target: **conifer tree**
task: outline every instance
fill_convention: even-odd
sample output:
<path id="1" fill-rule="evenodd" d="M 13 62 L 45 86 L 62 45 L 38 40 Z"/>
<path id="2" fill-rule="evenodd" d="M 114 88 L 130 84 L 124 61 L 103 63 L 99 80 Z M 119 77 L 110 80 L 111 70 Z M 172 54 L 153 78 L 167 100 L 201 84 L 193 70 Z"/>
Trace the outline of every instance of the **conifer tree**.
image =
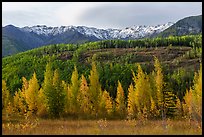
<path id="1" fill-rule="evenodd" d="M 124 91 L 120 82 L 119 80 L 118 82 L 117 93 L 115 101 L 116 105 L 116 112 L 120 114 L 121 118 L 122 117 L 124 116 L 126 112 L 126 108 L 125 101 Z"/>
<path id="2" fill-rule="evenodd" d="M 175 99 L 176 101 L 176 96 L 170 91 L 166 88 L 166 89 L 164 88 L 163 96 L 164 100 L 163 98 L 164 113 L 165 117 L 173 117 L 175 114 L 177 110 L 176 111 L 177 107 L 176 109 L 176 104 Z"/>

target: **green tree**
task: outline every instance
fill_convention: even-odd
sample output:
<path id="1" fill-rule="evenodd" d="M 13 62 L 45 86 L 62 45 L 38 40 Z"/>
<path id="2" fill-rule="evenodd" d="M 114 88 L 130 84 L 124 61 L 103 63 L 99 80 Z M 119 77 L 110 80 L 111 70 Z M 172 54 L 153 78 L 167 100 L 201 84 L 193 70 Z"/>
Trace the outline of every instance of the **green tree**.
<path id="1" fill-rule="evenodd" d="M 54 104 L 53 103 L 53 99 L 52 101 L 53 97 L 53 78 L 52 80 L 53 76 L 53 73 L 51 67 L 51 63 L 49 62 L 46 66 L 46 71 L 45 69 L 44 77 L 43 90 L 42 90 L 45 96 L 45 101 L 47 110 L 50 115 L 52 114 L 52 106 L 56 105 Z"/>
<path id="2" fill-rule="evenodd" d="M 52 98 L 53 96 L 52 101 L 53 101 L 51 106 L 53 107 L 49 109 L 53 110 L 50 112 L 52 113 L 54 117 L 59 117 L 62 113 L 64 109 L 65 103 L 65 95 L 63 91 L 63 86 L 62 88 L 61 82 L 59 78 L 59 74 L 57 68 L 54 72 L 53 83 L 53 89 Z"/>

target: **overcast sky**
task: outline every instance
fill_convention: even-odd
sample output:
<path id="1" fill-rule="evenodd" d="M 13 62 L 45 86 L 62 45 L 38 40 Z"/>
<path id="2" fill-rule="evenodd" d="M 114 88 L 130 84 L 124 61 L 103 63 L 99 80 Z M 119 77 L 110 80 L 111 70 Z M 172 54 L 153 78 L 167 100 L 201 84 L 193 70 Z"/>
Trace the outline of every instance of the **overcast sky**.
<path id="1" fill-rule="evenodd" d="M 2 2 L 2 26 L 11 24 L 18 27 L 31 26 L 37 25 L 58 26 L 67 26 L 71 25 L 76 26 L 84 26 L 100 28 L 105 28 L 103 29 L 112 28 L 124 28 L 129 26 L 138 25 L 154 25 L 163 24 L 169 22 L 175 22 L 185 17 L 198 15 L 202 15 L 202 2 Z"/>

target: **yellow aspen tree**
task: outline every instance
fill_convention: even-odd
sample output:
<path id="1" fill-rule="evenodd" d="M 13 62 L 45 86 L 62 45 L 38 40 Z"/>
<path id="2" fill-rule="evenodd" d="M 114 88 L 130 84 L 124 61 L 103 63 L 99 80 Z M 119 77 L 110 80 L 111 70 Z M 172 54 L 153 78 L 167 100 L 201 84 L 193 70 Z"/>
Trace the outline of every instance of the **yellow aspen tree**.
<path id="1" fill-rule="evenodd" d="M 24 77 L 22 77 L 23 84 L 22 85 L 21 91 L 25 93 L 26 89 L 27 90 L 29 86 L 29 81 Z"/>
<path id="2" fill-rule="evenodd" d="M 159 58 L 154 57 L 154 62 L 155 60 L 154 64 L 155 78 L 156 89 L 157 101 L 156 99 L 157 103 L 156 101 L 158 108 L 158 109 L 162 109 L 163 105 L 163 90 L 164 84 L 163 75 L 160 63 L 158 59 Z"/>
<path id="3" fill-rule="evenodd" d="M 45 96 L 45 102 L 47 111 L 50 116 L 52 114 L 51 110 L 52 111 L 53 102 L 52 98 L 53 100 L 53 89 L 54 91 L 53 86 L 53 72 L 51 68 L 51 64 L 50 62 L 46 65 L 46 69 L 44 75 L 44 81 L 42 86 L 43 88 L 43 90 L 42 90 Z"/>
<path id="4" fill-rule="evenodd" d="M 14 93 L 14 96 L 13 99 L 14 97 L 13 102 L 14 107 L 13 105 L 14 109 L 15 114 L 16 113 L 20 113 L 21 109 L 21 104 L 19 103 L 21 103 L 20 99 L 20 95 L 18 94 L 21 92 L 17 91 Z"/>
<path id="5" fill-rule="evenodd" d="M 79 91 L 79 90 L 80 83 L 78 73 L 76 66 L 74 66 L 74 70 L 71 77 L 71 83 L 70 87 L 71 95 L 71 109 L 73 112 L 74 113 L 78 111 L 78 107 L 79 107 L 77 100 L 77 95 Z"/>
<path id="6" fill-rule="evenodd" d="M 113 101 L 108 92 L 105 90 L 103 94 L 104 98 L 106 98 L 105 103 L 105 107 L 107 111 L 108 115 L 111 115 L 113 111 Z"/>
<path id="7" fill-rule="evenodd" d="M 90 114 L 91 110 L 90 105 L 90 100 L 89 89 L 86 79 L 82 73 L 81 80 L 79 91 L 77 98 L 78 104 L 79 102 L 80 111 L 85 114 Z"/>
<path id="8" fill-rule="evenodd" d="M 137 77 L 133 71 L 133 80 L 135 84 L 135 98 L 134 96 L 136 107 L 136 112 L 135 112 L 138 118 L 143 115 L 144 106 L 145 107 L 146 107 L 145 109 L 147 110 L 144 110 L 149 112 L 151 107 L 151 89 L 148 75 L 144 73 L 140 65 L 138 63 Z"/>
<path id="9" fill-rule="evenodd" d="M 182 105 L 180 100 L 177 96 L 176 99 L 176 110 L 175 117 L 179 118 L 178 119 L 182 117 L 182 106 L 180 105 Z"/>
<path id="10" fill-rule="evenodd" d="M 45 117 L 47 114 L 46 101 L 45 103 L 46 98 L 44 94 L 43 88 L 40 88 L 39 92 L 38 92 L 37 107 L 37 115 L 40 117 Z"/>
<path id="11" fill-rule="evenodd" d="M 100 111 L 102 116 L 108 116 L 109 115 L 110 116 L 112 114 L 113 110 L 113 103 L 111 98 L 108 92 L 106 90 L 104 91 L 103 92 L 100 103 Z"/>
<path id="12" fill-rule="evenodd" d="M 69 84 L 67 84 L 67 92 L 65 97 L 66 101 L 64 102 L 66 102 L 65 107 L 65 112 L 68 113 L 74 113 L 73 107 L 72 103 L 73 105 L 72 100 L 72 98 L 73 94 L 71 90 L 71 85 Z"/>
<path id="13" fill-rule="evenodd" d="M 191 118 L 192 114 L 192 109 L 193 97 L 192 90 L 191 87 L 189 91 L 186 91 L 186 93 L 184 97 L 184 99 L 185 103 L 183 103 L 183 107 L 184 115 L 187 119 L 191 119 L 192 117 Z"/>
<path id="14" fill-rule="evenodd" d="M 133 118 L 136 112 L 136 108 L 135 97 L 136 96 L 133 84 L 131 83 L 128 89 L 128 94 L 127 105 L 128 109 L 127 107 L 128 116 L 129 118 Z"/>
<path id="15" fill-rule="evenodd" d="M 118 82 L 117 93 L 115 101 L 116 103 L 116 112 L 122 117 L 126 114 L 126 110 L 125 101 L 124 91 L 120 82 L 119 80 Z"/>
<path id="16" fill-rule="evenodd" d="M 145 74 L 144 85 L 144 89 L 143 93 L 144 95 L 142 96 L 145 96 L 145 101 L 144 101 L 146 108 L 145 108 L 147 112 L 147 117 L 149 117 L 149 113 L 151 108 L 151 102 L 152 104 L 151 100 L 152 96 L 151 98 L 151 91 L 152 93 L 151 89 L 152 91 L 150 84 L 150 78 L 149 77 L 145 72 L 144 76 Z"/>
<path id="17" fill-rule="evenodd" d="M 185 103 L 184 105 L 185 113 L 189 118 L 190 116 L 190 119 L 195 119 L 199 121 L 201 121 L 202 117 L 202 66 L 200 66 L 200 69 L 198 73 L 195 73 L 194 78 L 194 84 L 190 89 L 188 93 L 187 91 L 184 97 Z"/>
<path id="18" fill-rule="evenodd" d="M 15 92 L 14 97 L 13 106 L 14 104 L 14 112 L 16 112 L 21 115 L 23 115 L 27 114 L 27 109 L 28 111 L 27 105 L 25 100 L 25 96 L 21 90 L 19 90 Z"/>
<path id="19" fill-rule="evenodd" d="M 65 95 L 65 104 L 64 109 L 65 113 L 68 113 L 69 111 L 69 107 L 70 103 L 69 100 L 70 102 L 68 95 L 68 85 L 63 79 L 62 82 L 63 91 Z"/>
<path id="20" fill-rule="evenodd" d="M 140 65 L 138 63 L 137 66 L 138 66 L 137 75 L 135 75 L 134 71 L 133 74 L 133 80 L 135 84 L 134 86 L 135 88 L 135 100 L 137 114 L 138 112 L 139 114 L 142 110 L 143 105 L 143 101 L 141 102 L 142 95 L 144 83 L 143 84 L 145 77 L 144 73 Z"/>
<path id="21" fill-rule="evenodd" d="M 97 117 L 99 109 L 99 105 L 100 101 L 99 103 L 102 94 L 101 85 L 99 81 L 99 77 L 96 66 L 95 62 L 92 62 L 92 70 L 90 72 L 89 81 L 90 79 L 90 84 L 89 88 L 91 107 L 93 114 L 95 114 L 96 118 Z"/>
<path id="22" fill-rule="evenodd" d="M 22 88 L 15 92 L 14 97 L 13 103 L 14 109 L 14 111 L 18 113 L 23 115 L 27 115 L 28 109 L 28 105 L 26 101 L 26 92 L 28 88 L 29 84 L 28 80 L 24 77 L 22 77 L 22 83 L 23 81 L 22 86 Z"/>
<path id="23" fill-rule="evenodd" d="M 11 95 L 9 90 L 7 88 L 5 80 L 2 80 L 2 115 L 4 111 L 6 115 L 6 117 L 7 117 L 12 114 L 13 114 L 13 99 Z"/>
<path id="24" fill-rule="evenodd" d="M 153 98 L 151 96 L 150 100 L 151 102 L 150 113 L 150 117 L 153 118 L 154 118 L 159 115 L 159 111 L 157 109 L 156 104 Z"/>
<path id="25" fill-rule="evenodd" d="M 200 68 L 198 72 L 199 73 L 195 73 L 194 80 L 194 84 L 192 88 L 193 88 L 193 104 L 194 118 L 198 119 L 196 120 L 201 120 L 202 118 L 202 64 L 200 64 Z"/>
<path id="26" fill-rule="evenodd" d="M 5 109 L 7 108 L 10 101 L 10 93 L 8 89 L 7 88 L 5 80 L 2 80 L 2 106 L 3 110 L 7 110 Z"/>
<path id="27" fill-rule="evenodd" d="M 26 102 L 28 105 L 28 109 L 29 115 L 33 115 L 32 114 L 36 115 L 37 111 L 37 104 L 38 96 L 39 86 L 36 74 L 34 71 L 32 78 L 29 80 L 29 85 L 27 91 L 26 89 L 25 96 Z"/>

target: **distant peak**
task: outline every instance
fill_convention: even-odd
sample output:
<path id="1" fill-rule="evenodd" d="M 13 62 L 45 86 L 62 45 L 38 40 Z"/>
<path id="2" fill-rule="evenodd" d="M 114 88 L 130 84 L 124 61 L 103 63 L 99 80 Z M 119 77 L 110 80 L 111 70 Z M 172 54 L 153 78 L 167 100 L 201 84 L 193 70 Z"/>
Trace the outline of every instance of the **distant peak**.
<path id="1" fill-rule="evenodd" d="M 10 24 L 3 27 L 11 27 L 16 28 L 14 25 Z"/>

